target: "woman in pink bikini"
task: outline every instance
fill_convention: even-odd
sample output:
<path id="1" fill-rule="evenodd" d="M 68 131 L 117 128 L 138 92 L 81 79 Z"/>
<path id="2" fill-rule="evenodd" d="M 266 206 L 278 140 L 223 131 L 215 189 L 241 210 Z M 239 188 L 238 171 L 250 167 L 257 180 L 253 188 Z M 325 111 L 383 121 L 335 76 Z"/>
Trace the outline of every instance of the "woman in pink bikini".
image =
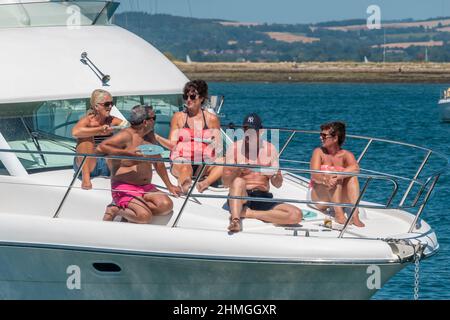
<path id="1" fill-rule="evenodd" d="M 198 174 L 200 169 L 198 163 L 220 163 L 221 159 L 217 159 L 215 141 L 221 140 L 220 129 L 220 122 L 217 116 L 203 109 L 202 105 L 208 97 L 208 86 L 206 82 L 202 80 L 194 80 L 187 83 L 183 90 L 183 98 L 185 102 L 185 111 L 174 113 L 171 123 L 171 128 L 168 140 L 156 134 L 156 138 L 159 143 L 171 151 L 171 160 L 173 160 L 172 173 L 178 180 L 178 184 L 184 193 L 188 193 L 190 187 L 192 183 L 192 177 Z M 218 180 L 222 177 L 223 168 L 218 166 L 206 166 L 204 174 L 206 178 L 197 184 L 197 189 L 201 193 L 207 189 L 210 185 Z"/>
<path id="2" fill-rule="evenodd" d="M 359 173 L 360 169 L 354 155 L 349 151 L 341 148 L 345 141 L 346 131 L 346 125 L 341 122 L 332 122 L 321 126 L 320 138 L 322 142 L 322 146 L 314 150 L 311 161 L 311 170 L 318 170 L 325 173 L 315 173 L 311 175 L 310 197 L 312 201 L 319 201 L 339 203 L 356 203 L 360 193 L 358 177 L 345 175 L 330 174 L 325 172 L 349 172 Z M 343 207 L 334 207 L 335 215 L 335 220 L 337 223 L 344 224 L 346 219 Z M 363 227 L 366 225 L 359 219 L 359 210 L 357 209 L 352 219 L 352 223 L 358 227 Z M 320 205 L 314 205 L 320 210 L 325 211 L 328 207 Z"/>

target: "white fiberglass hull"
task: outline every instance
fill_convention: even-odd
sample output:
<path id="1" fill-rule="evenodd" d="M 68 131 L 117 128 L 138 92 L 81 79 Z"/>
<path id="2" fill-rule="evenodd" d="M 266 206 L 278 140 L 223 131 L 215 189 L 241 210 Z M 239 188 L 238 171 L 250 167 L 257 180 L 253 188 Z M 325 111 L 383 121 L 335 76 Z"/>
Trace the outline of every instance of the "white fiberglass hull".
<path id="1" fill-rule="evenodd" d="M 0 299 L 199 299 L 367 299 L 377 292 L 377 288 L 369 288 L 371 283 L 368 272 L 369 264 L 318 264 L 257 262 L 251 261 L 214 260 L 125 253 L 98 252 L 67 249 L 30 247 L 19 245 L 1 245 L 0 250 Z M 380 265 L 381 286 L 406 265 L 393 263 Z M 100 272 L 94 267 L 94 263 L 112 263 L 121 268 L 120 272 Z M 79 267 L 79 278 L 75 281 L 72 273 L 67 274 L 67 268 L 74 265 Z M 69 290 L 67 283 L 71 286 L 79 280 L 80 289 Z"/>
<path id="2" fill-rule="evenodd" d="M 439 101 L 439 109 L 441 120 L 446 122 L 450 122 L 450 99 L 443 99 Z"/>
<path id="3" fill-rule="evenodd" d="M 439 248 L 433 230 L 423 221 L 417 233 L 406 233 L 414 217 L 402 212 L 393 210 L 386 212 L 369 211 L 365 219 L 368 227 L 357 230 L 352 226 L 344 238 L 338 240 L 339 231 L 321 228 L 324 219 L 319 212 L 316 219 L 301 222 L 311 233 L 307 236 L 304 231 L 295 232 L 286 228 L 251 219 L 243 221 L 244 232 L 232 235 L 226 232 L 229 213 L 222 208 L 223 199 L 204 199 L 190 201 L 176 228 L 172 228 L 176 215 L 168 216 L 166 220 L 156 220 L 150 225 L 138 225 L 122 223 L 108 223 L 101 221 L 106 204 L 110 201 L 109 181 L 105 179 L 94 179 L 94 184 L 102 190 L 87 190 L 74 189 L 66 201 L 57 219 L 53 218 L 66 189 L 33 184 L 33 180 L 46 181 L 45 177 L 51 174 L 57 184 L 64 185 L 55 178 L 67 176 L 65 171 L 34 174 L 28 178 L 6 177 L 0 185 L 0 191 L 9 196 L 0 215 L 0 298 L 7 299 L 368 299 L 405 265 L 414 250 L 410 245 L 396 247 L 381 238 L 418 239 L 428 244 L 429 256 Z M 286 178 L 285 197 L 304 196 L 307 190 Z M 67 282 L 78 281 L 82 290 L 69 290 Z M 184 199 L 174 199 L 174 211 L 178 212 Z M 28 194 L 26 202 L 22 194 Z"/>

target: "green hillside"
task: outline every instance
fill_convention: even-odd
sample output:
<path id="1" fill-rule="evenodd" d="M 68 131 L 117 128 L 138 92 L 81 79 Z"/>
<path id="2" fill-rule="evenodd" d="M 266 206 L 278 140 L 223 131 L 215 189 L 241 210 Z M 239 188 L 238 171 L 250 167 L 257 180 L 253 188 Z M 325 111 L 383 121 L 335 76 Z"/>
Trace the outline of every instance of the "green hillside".
<path id="1" fill-rule="evenodd" d="M 441 22 L 431 26 L 424 26 L 412 20 L 388 22 L 393 25 L 383 30 L 352 29 L 364 24 L 365 20 L 351 20 L 319 23 L 315 25 L 291 24 L 227 25 L 225 21 L 190 18 L 159 14 L 155 15 L 138 12 L 125 12 L 115 16 L 114 23 L 134 32 L 154 45 L 163 52 L 180 60 L 184 60 L 188 54 L 193 61 L 211 62 L 218 61 L 253 61 L 266 62 L 289 61 L 363 61 L 365 56 L 371 61 L 424 61 L 427 57 L 429 61 L 450 62 L 450 19 L 440 18 Z M 385 50 L 380 46 L 385 43 L 389 45 Z M 347 31 L 337 30 L 333 28 L 343 28 Z M 426 20 L 433 22 L 438 18 Z"/>

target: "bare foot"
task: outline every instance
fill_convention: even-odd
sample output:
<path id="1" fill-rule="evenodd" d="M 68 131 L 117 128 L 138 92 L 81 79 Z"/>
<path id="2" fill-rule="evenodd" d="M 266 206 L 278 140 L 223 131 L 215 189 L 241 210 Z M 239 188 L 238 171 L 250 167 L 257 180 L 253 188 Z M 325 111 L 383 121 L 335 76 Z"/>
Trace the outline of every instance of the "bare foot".
<path id="1" fill-rule="evenodd" d="M 210 184 L 206 181 L 208 180 L 204 180 L 200 182 L 197 185 L 197 190 L 201 193 L 202 193 L 208 188 Z"/>
<path id="2" fill-rule="evenodd" d="M 358 216 L 354 216 L 352 219 L 353 224 L 357 227 L 361 227 L 359 228 L 365 227 L 365 224 L 360 220 Z"/>
<path id="3" fill-rule="evenodd" d="M 189 178 L 179 184 L 179 186 L 184 194 L 187 194 L 189 192 L 192 182 L 193 181 Z"/>
<path id="4" fill-rule="evenodd" d="M 233 218 L 230 222 L 228 229 L 231 232 L 236 233 L 241 231 L 241 222 L 239 218 Z"/>
<path id="5" fill-rule="evenodd" d="M 345 224 L 346 220 L 347 220 L 344 214 L 343 213 L 337 214 L 339 213 L 335 213 L 335 222 L 341 224 Z"/>
<path id="6" fill-rule="evenodd" d="M 90 180 L 85 181 L 84 179 L 82 182 L 82 189 L 87 190 L 91 190 L 92 188 L 92 184 Z"/>
<path id="7" fill-rule="evenodd" d="M 114 220 L 118 213 L 120 209 L 116 206 L 112 206 L 112 205 L 107 207 L 104 216 L 103 221 L 114 221 Z"/>

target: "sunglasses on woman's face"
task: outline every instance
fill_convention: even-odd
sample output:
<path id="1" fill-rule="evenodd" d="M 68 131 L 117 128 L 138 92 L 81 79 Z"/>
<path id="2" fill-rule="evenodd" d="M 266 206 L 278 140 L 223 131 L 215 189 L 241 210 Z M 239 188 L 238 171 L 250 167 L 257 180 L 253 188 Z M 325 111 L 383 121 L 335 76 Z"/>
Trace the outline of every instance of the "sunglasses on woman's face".
<path id="1" fill-rule="evenodd" d="M 156 115 L 155 115 L 151 117 L 147 117 L 146 120 L 151 120 L 156 121 Z"/>
<path id="2" fill-rule="evenodd" d="M 186 95 L 188 94 L 183 94 L 183 99 L 187 101 L 188 99 L 192 100 L 196 100 L 198 98 L 198 94 L 194 94 Z"/>
<path id="3" fill-rule="evenodd" d="M 104 106 L 106 108 L 112 108 L 112 107 L 114 104 L 114 102 L 110 101 L 102 103 L 97 103 L 100 105 Z"/>
<path id="4" fill-rule="evenodd" d="M 321 133 L 320 136 L 321 139 L 326 140 L 326 139 L 334 137 L 334 135 L 323 133 Z"/>

